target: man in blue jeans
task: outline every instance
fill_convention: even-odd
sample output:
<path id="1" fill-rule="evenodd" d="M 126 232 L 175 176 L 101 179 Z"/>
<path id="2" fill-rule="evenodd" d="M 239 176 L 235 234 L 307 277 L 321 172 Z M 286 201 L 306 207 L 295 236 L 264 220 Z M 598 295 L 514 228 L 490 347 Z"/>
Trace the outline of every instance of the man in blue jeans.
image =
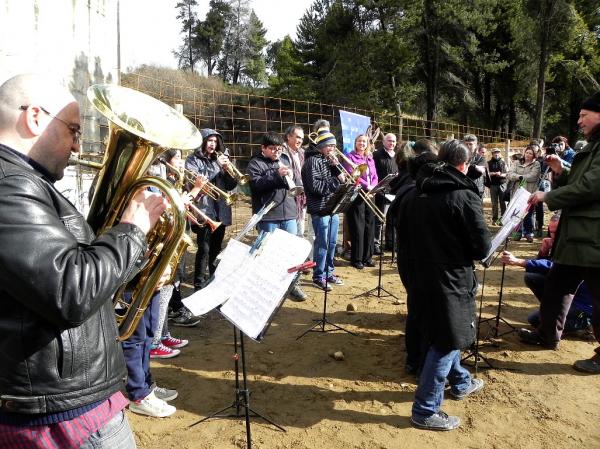
<path id="1" fill-rule="evenodd" d="M 270 232 L 278 228 L 297 236 L 297 207 L 295 197 L 288 192 L 292 182 L 296 187 L 302 187 L 302 181 L 291 168 L 292 164 L 288 155 L 282 152 L 283 139 L 278 133 L 268 132 L 262 136 L 261 153 L 253 156 L 248 165 L 247 170 L 250 180 L 253 213 L 255 214 L 264 206 L 274 200 L 275 205 L 262 219 L 257 226 L 260 231 Z M 290 292 L 291 299 L 295 301 L 302 301 L 306 300 L 306 295 L 296 281 Z"/>
<path id="2" fill-rule="evenodd" d="M 315 235 L 313 254 L 314 261 L 316 265 L 313 271 L 313 284 L 324 290 L 331 290 L 331 285 L 343 285 L 343 281 L 334 274 L 334 259 L 339 221 L 339 215 L 326 215 L 325 206 L 327 202 L 345 180 L 346 173 L 333 154 L 336 146 L 336 141 L 335 137 L 328 128 L 323 127 L 317 131 L 317 135 L 312 145 L 305 153 L 305 162 L 302 168 L 302 178 L 307 201 L 307 211 L 310 215 Z"/>
<path id="3" fill-rule="evenodd" d="M 412 409 L 411 423 L 418 428 L 429 430 L 453 430 L 461 424 L 457 416 L 449 416 L 441 410 L 447 378 L 451 387 L 450 393 L 457 399 L 462 399 L 483 388 L 483 380 L 471 378 L 469 372 L 460 365 L 460 351 L 472 345 L 475 339 L 475 295 L 477 288 L 473 262 L 484 258 L 490 247 L 490 235 L 483 217 L 482 205 L 476 184 L 467 176 L 469 155 L 467 147 L 458 140 L 449 140 L 442 145 L 438 155 L 439 163 L 430 163 L 421 167 L 416 178 L 416 193 L 404 198 L 399 207 L 397 220 L 403 224 L 401 233 L 406 254 L 404 259 L 411 265 L 409 284 L 413 286 L 415 319 L 428 348 L 420 376 Z"/>

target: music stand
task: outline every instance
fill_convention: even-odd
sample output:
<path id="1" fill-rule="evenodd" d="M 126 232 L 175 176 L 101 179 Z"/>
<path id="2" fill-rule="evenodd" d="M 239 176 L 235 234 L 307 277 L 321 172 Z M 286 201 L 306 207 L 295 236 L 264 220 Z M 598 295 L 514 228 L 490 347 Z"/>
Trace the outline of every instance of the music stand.
<path id="1" fill-rule="evenodd" d="M 251 408 L 249 401 L 250 394 L 247 383 L 247 374 L 245 361 L 244 334 L 233 325 L 234 335 L 234 354 L 233 354 L 235 373 L 235 390 L 233 403 L 221 409 L 190 425 L 189 428 L 213 418 L 245 418 L 246 427 L 247 445 L 248 449 L 252 448 L 251 437 L 250 417 L 256 417 L 262 419 L 285 433 L 285 429 L 267 417 Z M 240 369 L 239 371 L 240 359 L 242 367 L 242 388 L 240 388 Z M 238 354 L 238 331 L 239 333 L 241 354 Z M 231 409 L 235 410 L 230 413 L 224 413 Z"/>
<path id="2" fill-rule="evenodd" d="M 302 266 L 297 264 L 305 260 L 311 245 L 303 239 L 277 228 L 271 233 L 261 233 L 251 246 L 232 241 L 223 252 L 224 256 L 219 266 L 222 271 L 213 281 L 214 291 L 207 294 L 221 295 L 226 297 L 219 307 L 220 313 L 234 325 L 234 344 L 235 384 L 234 402 L 191 425 L 192 426 L 214 417 L 245 417 L 246 424 L 247 448 L 252 448 L 250 421 L 250 416 L 258 417 L 285 432 L 285 429 L 250 407 L 245 357 L 244 334 L 257 341 L 261 341 L 288 293 L 296 275 L 290 275 Z M 237 286 L 230 290 L 225 287 L 230 285 L 231 273 L 237 273 Z M 241 351 L 238 355 L 238 331 Z M 244 268 L 240 275 L 239 264 L 243 264 Z M 240 386 L 240 359 L 242 375 Z M 251 291 L 255 291 L 254 295 L 247 295 Z M 283 254 L 280 248 L 287 248 Z M 278 266 L 274 261 L 282 262 Z M 282 268 L 291 265 L 287 270 Z M 190 307 L 195 307 L 192 301 Z M 193 295 L 200 294 L 202 290 Z M 193 300 L 203 299 L 199 297 Z"/>
<path id="3" fill-rule="evenodd" d="M 485 323 L 496 322 L 492 329 L 494 333 L 492 337 L 497 338 L 517 331 L 517 328 L 511 324 L 505 319 L 501 316 L 501 312 L 503 295 L 503 287 L 505 276 L 505 272 L 506 264 L 503 263 L 502 266 L 501 278 L 496 315 L 492 317 L 480 321 L 481 323 Z M 509 330 L 499 333 L 500 322 L 501 322 L 510 328 Z M 508 244 L 511 237 L 507 237 L 505 241 L 503 250 L 506 251 L 508 248 Z"/>
<path id="4" fill-rule="evenodd" d="M 326 258 L 329 253 L 332 229 L 331 222 L 334 215 L 344 212 L 347 209 L 358 193 L 358 190 L 362 187 L 352 184 L 345 184 L 340 187 L 328 201 L 323 209 L 329 217 L 329 226 L 326 244 Z M 328 279 L 326 272 L 325 281 L 324 297 L 323 306 L 323 312 L 321 318 L 313 320 L 315 323 L 295 339 L 298 340 L 310 332 L 327 332 L 342 331 L 350 334 L 356 336 L 357 334 L 342 327 L 330 321 L 327 317 Z M 330 326 L 329 330 L 325 326 Z M 325 269 L 327 272 L 327 265 Z"/>
<path id="5" fill-rule="evenodd" d="M 487 268 L 488 267 L 484 266 L 484 271 L 483 275 L 481 292 L 479 302 L 479 308 L 477 326 L 476 330 L 475 341 L 465 356 L 461 359 L 461 363 L 465 362 L 473 357 L 474 363 L 475 374 L 477 374 L 479 367 L 480 362 L 482 361 L 488 365 L 484 368 L 496 369 L 491 363 L 485 356 L 481 355 L 480 350 L 479 338 L 480 334 L 480 326 L 482 322 L 482 314 L 483 300 Z"/>
<path id="6" fill-rule="evenodd" d="M 381 251 L 379 255 L 378 282 L 377 286 L 367 291 L 357 295 L 352 298 L 374 296 L 380 299 L 383 297 L 391 297 L 397 300 L 399 298 L 381 286 L 382 280 L 383 251 Z M 384 237 L 384 225 L 386 225 L 386 221 L 384 220 L 380 229 L 380 243 Z M 382 291 L 385 292 L 385 296 L 381 294 Z M 374 218 L 377 219 L 377 217 Z"/>

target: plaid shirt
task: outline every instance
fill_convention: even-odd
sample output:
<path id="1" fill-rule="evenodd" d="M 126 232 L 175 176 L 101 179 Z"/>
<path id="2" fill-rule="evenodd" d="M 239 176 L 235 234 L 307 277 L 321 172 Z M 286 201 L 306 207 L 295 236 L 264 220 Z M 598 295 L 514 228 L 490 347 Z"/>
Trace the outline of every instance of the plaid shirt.
<path id="1" fill-rule="evenodd" d="M 0 424 L 0 447 L 4 449 L 60 449 L 77 448 L 87 441 L 94 432 L 101 428 L 117 414 L 127 406 L 128 402 L 121 392 L 117 392 L 101 404 L 89 411 L 73 419 L 48 425 L 32 426 L 22 426 L 6 424 Z"/>

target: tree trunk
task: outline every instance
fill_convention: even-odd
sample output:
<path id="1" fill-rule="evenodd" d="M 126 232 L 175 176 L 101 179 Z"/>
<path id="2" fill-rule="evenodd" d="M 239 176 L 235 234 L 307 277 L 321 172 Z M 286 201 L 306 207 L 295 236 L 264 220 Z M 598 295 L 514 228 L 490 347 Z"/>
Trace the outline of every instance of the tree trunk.
<path id="1" fill-rule="evenodd" d="M 188 16 L 189 20 L 188 33 L 188 41 L 189 61 L 190 71 L 194 73 L 194 68 L 193 47 L 192 30 L 193 26 L 192 17 L 191 5 L 188 4 Z"/>
<path id="2" fill-rule="evenodd" d="M 552 23 L 557 0 L 546 0 L 542 2 L 540 10 L 540 44 L 537 95 L 533 131 L 533 137 L 539 139 L 541 134 L 543 119 L 545 96 L 545 85 L 550 53 L 551 52 L 550 43 L 550 34 L 552 31 Z"/>
<path id="3" fill-rule="evenodd" d="M 426 107 L 427 121 L 431 122 L 436 119 L 436 105 L 438 98 L 439 70 L 440 59 L 439 52 L 439 36 L 435 25 L 436 17 L 433 9 L 432 0 L 425 0 L 424 5 L 423 18 L 424 30 L 425 58 L 426 84 Z M 429 123 L 427 131 L 427 136 L 431 136 L 431 123 Z"/>

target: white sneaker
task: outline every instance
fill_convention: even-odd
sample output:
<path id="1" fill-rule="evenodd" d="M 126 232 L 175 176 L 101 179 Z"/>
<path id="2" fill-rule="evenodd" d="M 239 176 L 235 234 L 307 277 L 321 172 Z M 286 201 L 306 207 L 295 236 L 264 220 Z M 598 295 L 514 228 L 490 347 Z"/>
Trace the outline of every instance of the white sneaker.
<path id="1" fill-rule="evenodd" d="M 157 398 L 153 390 L 150 394 L 138 402 L 133 400 L 129 405 L 129 410 L 135 413 L 155 417 L 167 417 L 175 413 L 176 409 L 175 407 L 168 404 L 164 400 Z"/>
<path id="2" fill-rule="evenodd" d="M 153 391 L 156 397 L 164 401 L 170 401 L 175 399 L 179 396 L 177 390 L 164 388 L 156 386 Z"/>

